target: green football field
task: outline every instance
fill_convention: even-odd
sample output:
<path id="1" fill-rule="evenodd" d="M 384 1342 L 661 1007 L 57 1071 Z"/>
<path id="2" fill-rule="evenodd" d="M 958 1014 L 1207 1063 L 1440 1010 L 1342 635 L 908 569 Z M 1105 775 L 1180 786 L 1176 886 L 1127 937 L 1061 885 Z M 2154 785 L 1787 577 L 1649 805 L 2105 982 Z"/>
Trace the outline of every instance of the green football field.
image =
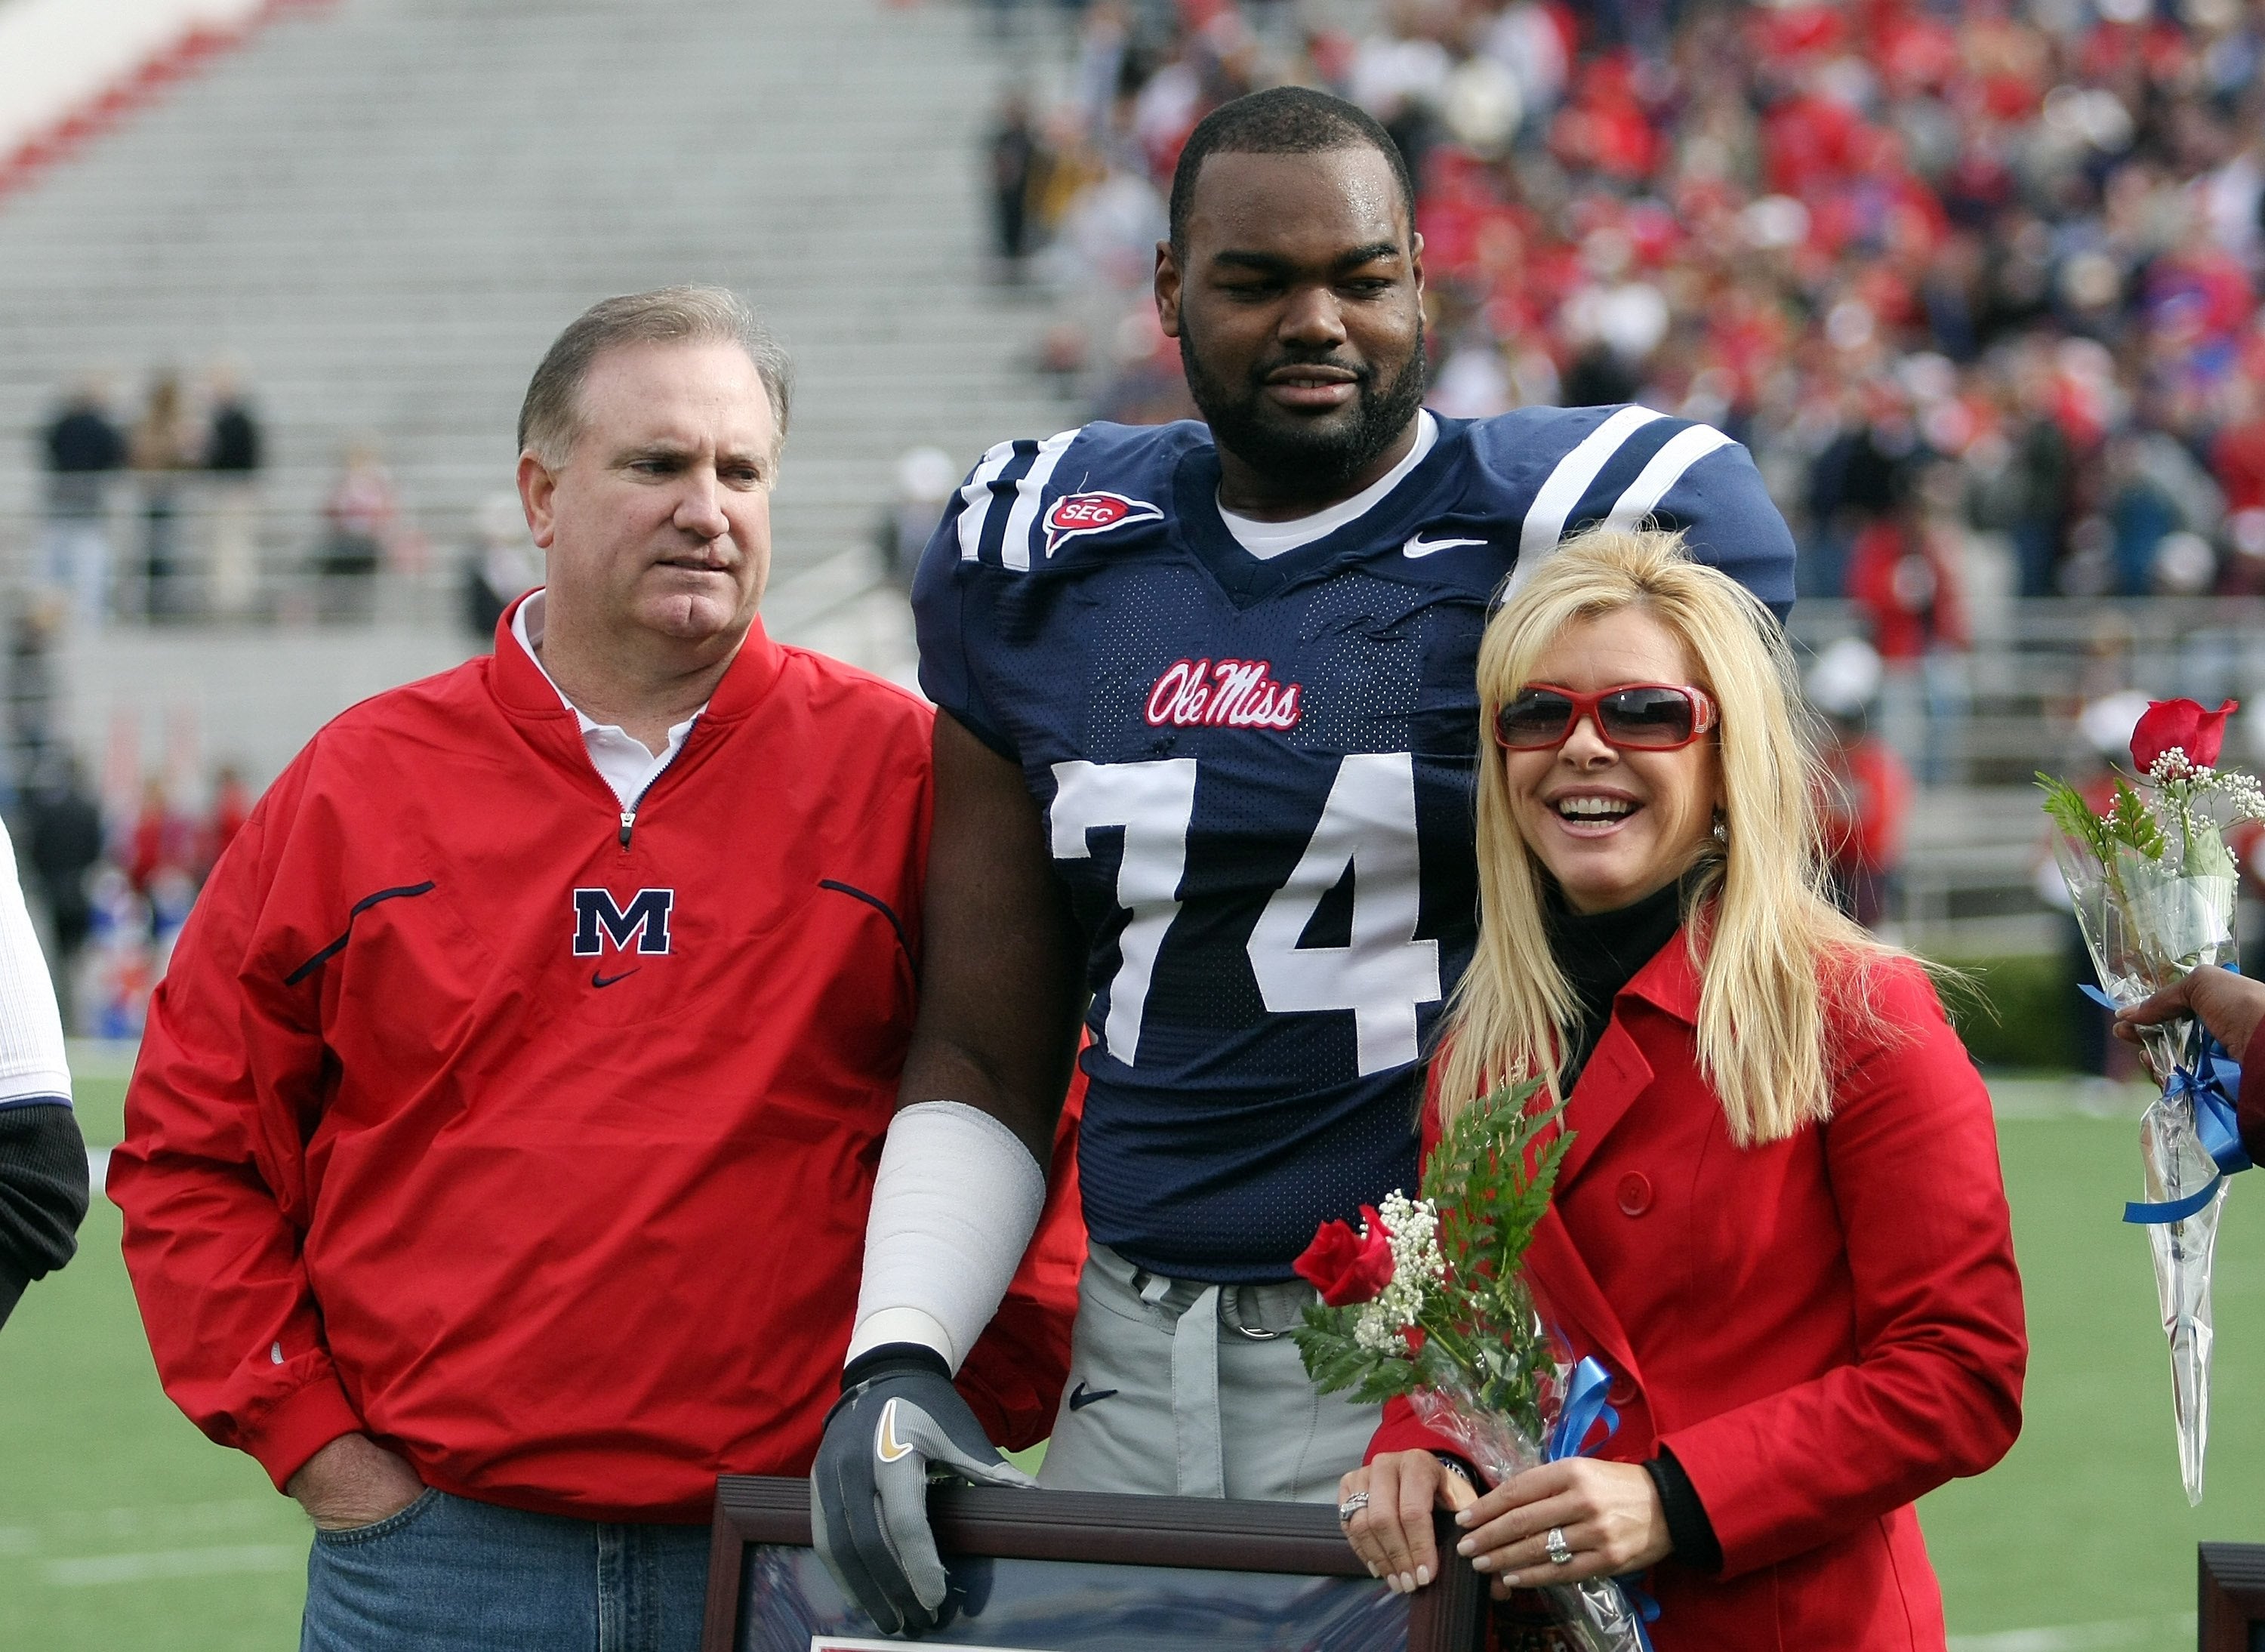
<path id="1" fill-rule="evenodd" d="M 2086 1117 L 2054 1086 L 2023 1085 L 2000 1128 L 2035 1344 L 2023 1438 L 2003 1466 L 1929 1498 L 1923 1516 L 1961 1652 L 2168 1651 L 2190 1647 L 2196 1540 L 2265 1538 L 2265 1175 L 2237 1183 L 2220 1241 L 2217 1289 L 2216 1420 L 2205 1505 L 2190 1512 L 2178 1484 L 2169 1419 L 2167 1371 L 2143 1236 L 2116 1221 L 2121 1201 L 2136 1190 L 2134 1128 L 2129 1118 Z M 119 1258 L 117 1213 L 98 1198 L 76 1263 L 33 1289 L 0 1337 L 0 1648 L 75 1652 L 135 1646 L 194 1652 L 292 1647 L 302 1579 L 306 1525 L 247 1459 L 206 1443 L 160 1394 Z M 81 1083 L 82 1117 L 96 1146 L 116 1140 L 121 1083 L 113 1075 Z"/>

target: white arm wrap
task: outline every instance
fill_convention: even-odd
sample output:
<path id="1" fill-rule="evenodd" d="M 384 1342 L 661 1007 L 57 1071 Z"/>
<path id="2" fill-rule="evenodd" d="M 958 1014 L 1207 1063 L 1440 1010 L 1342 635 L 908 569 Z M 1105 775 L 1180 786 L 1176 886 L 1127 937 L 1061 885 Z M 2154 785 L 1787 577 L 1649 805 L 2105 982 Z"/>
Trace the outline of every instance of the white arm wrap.
<path id="1" fill-rule="evenodd" d="M 0 826 L 0 1107 L 32 1099 L 69 1102 L 72 1093 L 56 997 L 22 893 L 14 854 L 4 828 Z"/>
<path id="2" fill-rule="evenodd" d="M 1008 1125 L 976 1108 L 954 1101 L 917 1102 L 896 1113 L 884 1143 L 869 1219 L 863 1275 L 848 1359 L 888 1343 L 914 1342 L 936 1349 L 955 1373 L 1002 1299 L 1038 1224 L 1046 1194 L 1045 1173 Z"/>

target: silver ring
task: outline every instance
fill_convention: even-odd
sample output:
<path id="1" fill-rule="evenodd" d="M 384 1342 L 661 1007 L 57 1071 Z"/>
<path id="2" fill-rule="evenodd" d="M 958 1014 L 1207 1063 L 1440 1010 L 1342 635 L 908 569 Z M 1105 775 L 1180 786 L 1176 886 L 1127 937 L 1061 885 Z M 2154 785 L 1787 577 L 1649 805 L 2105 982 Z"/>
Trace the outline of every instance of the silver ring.
<path id="1" fill-rule="evenodd" d="M 1348 1522 L 1356 1514 L 1367 1506 L 1370 1501 L 1370 1496 L 1366 1490 L 1352 1492 L 1337 1507 L 1337 1516 L 1341 1524 Z"/>
<path id="2" fill-rule="evenodd" d="M 1548 1558 L 1554 1565 L 1562 1566 L 1568 1564 L 1574 1559 L 1574 1554 L 1566 1539 L 1562 1527 L 1551 1527 L 1546 1535 L 1545 1546 Z"/>

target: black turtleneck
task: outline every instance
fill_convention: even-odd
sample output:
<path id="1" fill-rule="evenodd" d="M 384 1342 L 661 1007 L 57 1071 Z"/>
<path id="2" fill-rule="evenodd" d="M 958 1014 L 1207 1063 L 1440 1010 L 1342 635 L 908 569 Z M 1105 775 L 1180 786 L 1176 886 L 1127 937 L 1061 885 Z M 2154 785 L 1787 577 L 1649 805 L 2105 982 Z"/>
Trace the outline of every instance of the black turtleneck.
<path id="1" fill-rule="evenodd" d="M 1578 1001 L 1580 1019 L 1560 1074 L 1562 1088 L 1569 1094 L 1609 1023 L 1617 993 L 1678 934 L 1683 922 L 1680 884 L 1672 883 L 1625 907 L 1593 913 L 1575 913 L 1553 880 L 1545 884 L 1545 925 L 1555 958 Z"/>
<path id="2" fill-rule="evenodd" d="M 1561 1088 L 1569 1094 L 1610 1022 L 1616 996 L 1681 931 L 1685 893 L 1679 883 L 1671 883 L 1627 906 L 1595 913 L 1575 913 L 1553 880 L 1545 885 L 1545 922 L 1554 957 L 1578 1002 L 1579 1018 L 1561 1072 Z M 1662 1445 L 1657 1455 L 1643 1464 L 1659 1494 L 1676 1558 L 1706 1573 L 1719 1571 L 1723 1559 L 1711 1521 L 1687 1474 L 1668 1449 Z"/>

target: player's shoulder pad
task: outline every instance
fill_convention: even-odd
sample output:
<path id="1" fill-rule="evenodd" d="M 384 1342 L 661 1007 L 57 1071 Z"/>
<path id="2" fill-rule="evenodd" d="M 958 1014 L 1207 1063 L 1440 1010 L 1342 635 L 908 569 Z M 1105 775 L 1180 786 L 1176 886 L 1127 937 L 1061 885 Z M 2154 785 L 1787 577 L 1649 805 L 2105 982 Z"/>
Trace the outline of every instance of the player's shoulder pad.
<path id="1" fill-rule="evenodd" d="M 985 454 L 951 502 L 929 555 L 955 553 L 960 563 L 1022 573 L 1049 568 L 1072 547 L 1118 542 L 1169 518 L 1173 477 L 1180 460 L 1191 448 L 1211 442 L 1207 427 L 1193 420 L 1146 427 L 1097 421 L 1040 440 L 1023 439 L 997 444 Z"/>
<path id="2" fill-rule="evenodd" d="M 1528 566 L 1571 534 L 1599 525 L 1633 527 L 1648 522 L 1684 532 L 1695 556 L 1730 571 L 1773 608 L 1791 602 L 1794 548 L 1789 531 L 1744 447 L 1711 426 L 1629 404 L 1577 408 L 1526 408 L 1475 423 L 1470 429 L 1475 485 L 1496 491 L 1497 513 L 1519 521 L 1518 556 Z"/>

